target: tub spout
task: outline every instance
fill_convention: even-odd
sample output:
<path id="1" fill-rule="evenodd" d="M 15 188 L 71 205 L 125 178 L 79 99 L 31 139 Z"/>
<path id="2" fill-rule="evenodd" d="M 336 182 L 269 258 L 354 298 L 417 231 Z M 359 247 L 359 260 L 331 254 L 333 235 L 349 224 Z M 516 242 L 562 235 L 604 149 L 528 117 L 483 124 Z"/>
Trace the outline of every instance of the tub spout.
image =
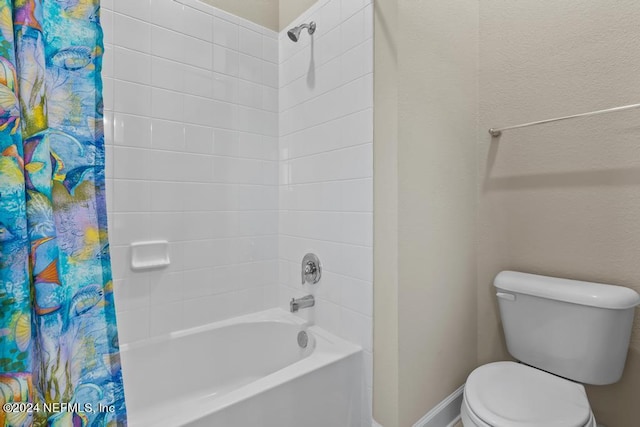
<path id="1" fill-rule="evenodd" d="M 301 309 L 312 307 L 315 305 L 315 300 L 312 294 L 304 297 L 296 299 L 294 297 L 290 302 L 290 312 L 294 313 Z"/>

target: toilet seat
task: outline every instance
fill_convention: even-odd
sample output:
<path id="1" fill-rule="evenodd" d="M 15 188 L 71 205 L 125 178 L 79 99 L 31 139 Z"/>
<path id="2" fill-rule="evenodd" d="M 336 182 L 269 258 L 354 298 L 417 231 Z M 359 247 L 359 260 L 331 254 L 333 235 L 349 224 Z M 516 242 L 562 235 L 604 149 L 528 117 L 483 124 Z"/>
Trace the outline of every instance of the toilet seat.
<path id="1" fill-rule="evenodd" d="M 461 412 L 461 417 L 464 427 L 495 427 L 486 423 L 479 418 L 469 407 L 465 396 L 462 403 Z M 584 427 L 599 427 L 596 422 L 592 413 L 589 420 Z"/>
<path id="2" fill-rule="evenodd" d="M 479 367 L 470 374 L 465 387 L 462 411 L 476 427 L 583 427 L 596 425 L 590 407 L 584 387 L 581 385 L 528 366 L 512 362 L 496 362 Z"/>

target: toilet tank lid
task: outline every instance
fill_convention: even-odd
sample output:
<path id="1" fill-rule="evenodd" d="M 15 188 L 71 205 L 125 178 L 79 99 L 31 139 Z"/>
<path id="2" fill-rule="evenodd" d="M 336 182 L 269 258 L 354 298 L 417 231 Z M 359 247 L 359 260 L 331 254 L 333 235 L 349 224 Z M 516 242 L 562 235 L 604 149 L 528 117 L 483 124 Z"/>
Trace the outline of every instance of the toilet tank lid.
<path id="1" fill-rule="evenodd" d="M 500 290 L 521 294 L 582 305 L 610 309 L 627 309 L 632 308 L 640 304 L 640 295 L 632 289 L 626 287 L 567 279 L 537 275 L 512 271 L 501 271 L 494 280 L 494 286 Z"/>

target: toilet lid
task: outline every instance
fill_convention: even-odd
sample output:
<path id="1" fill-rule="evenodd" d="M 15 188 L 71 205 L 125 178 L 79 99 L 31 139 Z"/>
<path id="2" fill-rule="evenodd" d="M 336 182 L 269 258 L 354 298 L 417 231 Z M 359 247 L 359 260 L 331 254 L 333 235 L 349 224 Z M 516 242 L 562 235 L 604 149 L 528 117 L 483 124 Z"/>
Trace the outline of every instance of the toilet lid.
<path id="1" fill-rule="evenodd" d="M 471 410 L 483 421 L 495 427 L 584 427 L 589 420 L 591 412 L 584 386 L 531 367 L 513 362 L 496 362 L 479 367 L 471 373 L 465 386 L 465 398 Z"/>

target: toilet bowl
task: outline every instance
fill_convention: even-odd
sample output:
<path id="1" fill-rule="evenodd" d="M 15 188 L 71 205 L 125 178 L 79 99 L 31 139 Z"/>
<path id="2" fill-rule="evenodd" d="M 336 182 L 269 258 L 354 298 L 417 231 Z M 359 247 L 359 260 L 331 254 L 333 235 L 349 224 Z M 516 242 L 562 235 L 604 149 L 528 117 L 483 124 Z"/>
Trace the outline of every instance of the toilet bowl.
<path id="1" fill-rule="evenodd" d="M 525 365 L 513 362 L 496 362 L 479 367 L 471 373 L 466 383 L 461 411 L 463 426 L 468 427 L 596 427 L 596 423 L 587 398 L 585 390 L 582 385 Z"/>

